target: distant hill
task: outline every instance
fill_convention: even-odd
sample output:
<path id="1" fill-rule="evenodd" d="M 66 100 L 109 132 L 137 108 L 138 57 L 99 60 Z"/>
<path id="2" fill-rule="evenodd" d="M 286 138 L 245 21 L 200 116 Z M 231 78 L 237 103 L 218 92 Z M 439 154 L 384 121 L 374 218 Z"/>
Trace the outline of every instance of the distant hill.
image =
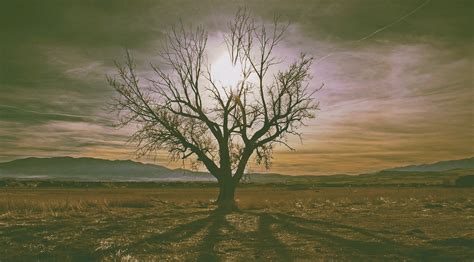
<path id="1" fill-rule="evenodd" d="M 171 181 L 213 181 L 214 179 L 209 174 L 201 172 L 192 172 L 187 170 L 179 169 L 173 170 L 162 166 L 150 164 L 146 164 L 129 160 L 108 160 L 92 158 L 54 157 L 50 158 L 33 158 L 18 159 L 8 162 L 0 163 L 0 177 L 6 178 L 41 179 L 89 180 L 139 181 L 158 181 L 162 180 Z"/>
<path id="2" fill-rule="evenodd" d="M 410 165 L 409 166 L 393 168 L 384 170 L 385 171 L 409 172 L 440 172 L 459 169 L 474 169 L 474 157 L 469 158 L 457 160 L 442 161 L 430 164 Z"/>
<path id="3" fill-rule="evenodd" d="M 177 169 L 171 169 L 158 165 L 150 164 L 146 164 L 129 160 L 109 160 L 83 157 L 79 158 L 67 157 L 62 157 L 40 158 L 33 157 L 29 158 L 19 159 L 8 162 L 0 163 L 0 178 L 15 179 L 24 179 L 42 180 L 46 179 L 55 180 L 82 181 L 138 181 L 136 182 L 153 181 L 157 182 L 164 181 L 211 182 L 216 180 L 213 176 L 206 172 L 197 172 L 179 168 Z M 252 182 L 259 183 L 286 183 L 294 177 L 277 174 L 251 174 L 247 176 Z M 297 176 L 295 179 L 299 181 Z"/>

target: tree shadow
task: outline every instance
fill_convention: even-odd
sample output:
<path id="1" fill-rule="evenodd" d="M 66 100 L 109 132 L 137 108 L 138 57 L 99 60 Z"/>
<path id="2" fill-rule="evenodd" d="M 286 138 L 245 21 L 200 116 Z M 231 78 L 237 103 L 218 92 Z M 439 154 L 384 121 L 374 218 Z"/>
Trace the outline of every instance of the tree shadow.
<path id="1" fill-rule="evenodd" d="M 179 225 L 165 232 L 144 238 L 127 246 L 128 251 L 148 249 L 152 252 L 165 252 L 170 251 L 162 247 L 168 244 L 175 244 L 172 248 L 176 248 L 176 244 L 188 241 L 198 239 L 185 251 L 198 261 L 218 261 L 226 257 L 229 253 L 220 245 L 229 240 L 237 241 L 239 247 L 235 247 L 234 251 L 243 248 L 250 250 L 253 256 L 246 259 L 255 260 L 291 261 L 295 258 L 305 258 L 305 254 L 303 254 L 287 242 L 280 239 L 285 235 L 302 240 L 314 246 L 324 246 L 337 256 L 345 258 L 397 259 L 436 260 L 448 260 L 453 258 L 438 250 L 425 246 L 411 246 L 392 240 L 396 237 L 406 237 L 405 233 L 394 232 L 386 230 L 376 230 L 336 223 L 323 220 L 308 219 L 277 212 L 249 211 L 235 211 L 231 212 L 209 211 L 208 216 L 194 219 L 190 222 Z M 256 220 L 256 230 L 242 231 L 228 221 L 227 216 L 238 215 L 253 216 Z"/>
<path id="2" fill-rule="evenodd" d="M 282 230 L 299 236 L 311 239 L 315 242 L 331 247 L 346 255 L 356 256 L 361 258 L 366 257 L 380 257 L 403 258 L 437 260 L 442 260 L 450 258 L 433 249 L 421 247 L 415 247 L 400 243 L 393 240 L 386 235 L 394 236 L 403 234 L 384 230 L 373 230 L 341 224 L 320 220 L 311 220 L 299 217 L 290 216 L 285 214 L 275 213 L 271 215 Z M 362 241 L 360 235 L 365 238 Z"/>
<path id="3" fill-rule="evenodd" d="M 195 219 L 190 222 L 179 225 L 165 232 L 146 237 L 127 246 L 126 249 L 133 252 L 133 250 L 148 250 L 154 252 L 167 252 L 163 245 L 172 244 L 188 241 L 192 238 L 199 238 L 201 234 L 203 235 L 197 243 L 197 244 L 186 251 L 194 253 L 197 261 L 219 261 L 225 253 L 219 254 L 216 248 L 219 244 L 230 239 L 238 240 L 249 240 L 247 246 L 252 246 L 251 240 L 255 240 L 259 243 L 259 249 L 256 250 L 255 258 L 261 258 L 269 255 L 273 255 L 273 260 L 278 259 L 282 259 L 286 261 L 291 261 L 291 257 L 289 252 L 285 246 L 275 236 L 271 227 L 274 223 L 273 218 L 266 214 L 261 214 L 258 224 L 258 230 L 255 232 L 241 232 L 226 219 L 226 215 L 239 214 L 244 214 L 242 211 L 236 211 L 228 212 L 220 210 L 208 211 L 208 216 Z"/>

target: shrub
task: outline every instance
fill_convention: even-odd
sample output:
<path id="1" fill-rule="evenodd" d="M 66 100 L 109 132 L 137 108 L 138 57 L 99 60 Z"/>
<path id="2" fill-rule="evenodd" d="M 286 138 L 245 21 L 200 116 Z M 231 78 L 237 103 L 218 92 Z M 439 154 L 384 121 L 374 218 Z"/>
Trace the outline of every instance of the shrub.
<path id="1" fill-rule="evenodd" d="M 474 175 L 465 175 L 467 176 L 462 176 L 457 179 L 456 178 L 455 184 L 456 186 L 461 187 L 474 187 Z"/>

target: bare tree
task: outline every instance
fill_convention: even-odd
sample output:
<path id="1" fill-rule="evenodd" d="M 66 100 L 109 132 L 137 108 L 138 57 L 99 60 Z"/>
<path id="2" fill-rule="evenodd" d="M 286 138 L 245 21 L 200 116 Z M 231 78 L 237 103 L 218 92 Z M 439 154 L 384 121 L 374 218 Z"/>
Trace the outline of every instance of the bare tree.
<path id="1" fill-rule="evenodd" d="M 214 79 L 206 58 L 207 33 L 201 26 L 194 30 L 186 30 L 182 25 L 171 29 L 160 53 L 162 62 L 152 66 L 154 77 L 142 85 L 137 75 L 135 63 L 128 51 L 125 64 L 117 64 L 118 73 L 115 77 L 107 76 L 108 83 L 118 92 L 115 105 L 119 113 L 121 125 L 135 124 L 139 129 L 131 137 L 137 144 L 139 154 L 143 155 L 157 150 L 167 150 L 172 160 L 187 159 L 205 166 L 210 173 L 217 179 L 220 189 L 217 201 L 219 207 L 231 208 L 235 207 L 234 197 L 236 186 L 243 177 L 248 162 L 253 157 L 257 164 L 269 167 L 275 145 L 279 144 L 292 149 L 287 142 L 288 135 L 302 136 L 298 130 L 308 119 L 313 118 L 317 105 L 312 96 L 319 88 L 310 91 L 309 85 L 312 57 L 302 54 L 298 60 L 287 66 L 286 70 L 271 72 L 275 65 L 283 63 L 275 54 L 275 49 L 281 42 L 288 27 L 279 23 L 277 18 L 271 26 L 255 22 L 245 10 L 239 10 L 232 21 L 228 23 L 228 32 L 223 36 L 233 65 L 240 63 L 242 70 L 241 74 L 242 78 L 236 86 L 223 86 Z"/>

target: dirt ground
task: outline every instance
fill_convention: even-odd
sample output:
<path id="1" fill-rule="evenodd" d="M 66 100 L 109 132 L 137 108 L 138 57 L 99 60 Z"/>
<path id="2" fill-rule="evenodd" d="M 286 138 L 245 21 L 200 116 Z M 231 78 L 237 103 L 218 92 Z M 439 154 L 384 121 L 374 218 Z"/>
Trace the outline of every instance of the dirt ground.
<path id="1" fill-rule="evenodd" d="M 0 261 L 184 261 L 397 261 L 474 261 L 474 190 L 455 188 L 324 188 L 297 190 L 267 187 L 239 188 L 237 195 L 240 212 L 220 213 L 214 211 L 213 199 L 218 195 L 216 189 L 202 188 L 114 189 L 0 189 Z"/>

